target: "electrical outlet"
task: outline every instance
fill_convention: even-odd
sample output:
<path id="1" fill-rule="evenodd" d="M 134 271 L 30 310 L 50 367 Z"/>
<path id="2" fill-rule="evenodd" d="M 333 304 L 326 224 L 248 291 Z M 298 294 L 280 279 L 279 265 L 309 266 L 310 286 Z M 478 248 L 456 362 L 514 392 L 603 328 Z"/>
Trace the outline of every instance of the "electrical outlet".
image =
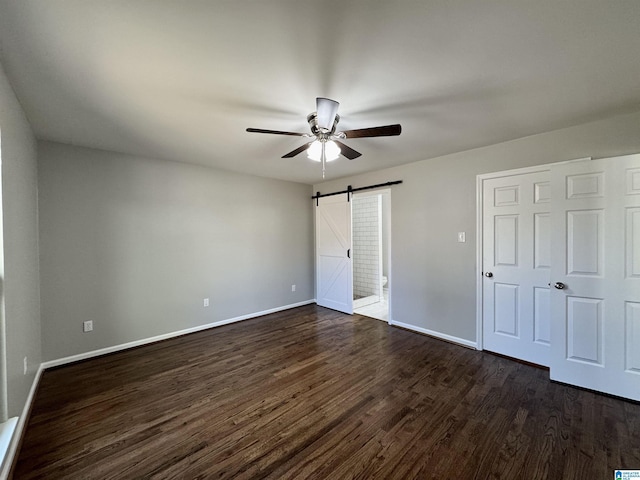
<path id="1" fill-rule="evenodd" d="M 28 359 L 25 355 L 23 362 L 24 366 L 23 365 L 24 375 L 28 374 L 27 373 L 28 369 Z"/>
<path id="2" fill-rule="evenodd" d="M 294 283 L 291 287 L 291 291 L 294 292 L 296 291 L 296 286 Z"/>
<path id="3" fill-rule="evenodd" d="M 84 321 L 83 324 L 83 332 L 89 332 L 93 331 L 93 321 Z"/>
<path id="4" fill-rule="evenodd" d="M 203 301 L 203 306 L 205 307 L 209 307 L 209 298 L 205 298 Z"/>

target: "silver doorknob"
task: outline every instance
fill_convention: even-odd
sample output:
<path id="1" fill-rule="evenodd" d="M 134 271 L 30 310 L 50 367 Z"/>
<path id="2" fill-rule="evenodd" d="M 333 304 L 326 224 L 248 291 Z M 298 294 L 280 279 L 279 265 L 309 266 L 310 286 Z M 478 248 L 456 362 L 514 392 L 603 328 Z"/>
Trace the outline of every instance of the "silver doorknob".
<path id="1" fill-rule="evenodd" d="M 487 272 L 483 275 L 485 275 L 485 277 L 489 278 L 493 277 L 493 273 L 491 272 Z"/>
<path id="2" fill-rule="evenodd" d="M 566 288 L 566 285 L 564 283 L 560 282 L 556 282 L 554 285 L 555 288 L 561 290 Z"/>

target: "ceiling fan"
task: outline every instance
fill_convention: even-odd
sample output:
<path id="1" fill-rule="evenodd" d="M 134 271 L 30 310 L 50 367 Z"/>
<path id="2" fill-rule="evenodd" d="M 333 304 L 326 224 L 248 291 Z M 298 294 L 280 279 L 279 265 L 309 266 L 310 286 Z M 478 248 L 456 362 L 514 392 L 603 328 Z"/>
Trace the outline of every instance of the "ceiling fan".
<path id="1" fill-rule="evenodd" d="M 306 150 L 309 159 L 322 162 L 324 179 L 325 162 L 337 159 L 341 154 L 350 160 L 360 157 L 361 153 L 344 144 L 341 140 L 355 138 L 390 136 L 400 135 L 402 125 L 398 124 L 335 132 L 341 116 L 337 114 L 339 102 L 327 98 L 320 97 L 316 99 L 317 110 L 306 117 L 312 133 L 302 133 L 252 128 L 246 128 L 247 132 L 307 137 L 315 139 L 282 156 L 282 158 L 292 158 Z"/>

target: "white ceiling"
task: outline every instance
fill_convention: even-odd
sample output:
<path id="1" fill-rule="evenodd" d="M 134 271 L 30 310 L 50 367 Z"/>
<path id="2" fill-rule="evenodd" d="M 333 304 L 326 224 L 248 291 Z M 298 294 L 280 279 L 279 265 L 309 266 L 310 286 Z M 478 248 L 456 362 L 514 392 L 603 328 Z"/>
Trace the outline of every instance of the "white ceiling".
<path id="1" fill-rule="evenodd" d="M 640 0 L 440 0 L 392 1 L 224 0 L 193 1 L 77 0 L 0 0 L 0 36 L 3 64 L 38 138 L 114 151 L 187 162 L 311 184 L 322 180 L 320 166 L 302 154 L 290 160 L 279 157 L 307 141 L 302 138 L 246 133 L 248 127 L 308 132 L 306 115 L 315 109 L 315 96 L 326 96 L 340 101 L 341 130 L 402 123 L 402 136 L 344 141 L 364 155 L 353 161 L 342 158 L 328 165 L 328 179 L 416 161 L 565 127 L 640 109 Z"/>

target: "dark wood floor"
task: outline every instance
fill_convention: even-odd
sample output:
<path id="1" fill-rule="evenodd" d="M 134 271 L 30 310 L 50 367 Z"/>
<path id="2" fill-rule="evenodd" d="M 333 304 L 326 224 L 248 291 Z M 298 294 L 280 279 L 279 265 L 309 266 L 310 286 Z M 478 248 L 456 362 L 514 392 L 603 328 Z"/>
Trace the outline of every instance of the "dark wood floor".
<path id="1" fill-rule="evenodd" d="M 311 305 L 47 371 L 43 376 L 13 478 L 134 479 L 142 478 L 317 479 L 574 479 L 578 480 L 611 479 L 615 468 L 640 469 L 640 405 L 549 382 L 547 371 L 396 328 L 366 317 L 344 315 Z"/>

